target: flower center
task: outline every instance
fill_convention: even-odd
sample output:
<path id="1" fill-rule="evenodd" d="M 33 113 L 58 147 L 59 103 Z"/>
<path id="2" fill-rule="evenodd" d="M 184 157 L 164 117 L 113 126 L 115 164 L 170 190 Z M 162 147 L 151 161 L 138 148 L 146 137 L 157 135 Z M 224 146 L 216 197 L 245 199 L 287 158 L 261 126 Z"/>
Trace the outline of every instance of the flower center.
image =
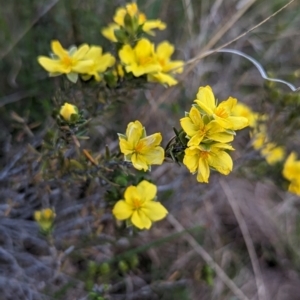
<path id="1" fill-rule="evenodd" d="M 140 153 L 142 150 L 144 146 L 143 142 L 138 142 L 138 143 L 135 148 L 135 152 L 138 153 Z"/>
<path id="2" fill-rule="evenodd" d="M 145 65 L 149 64 L 153 62 L 153 58 L 148 56 L 144 56 L 146 57 L 139 57 L 139 64 L 141 65 Z"/>
<path id="3" fill-rule="evenodd" d="M 135 209 L 137 209 L 141 208 L 142 204 L 143 203 L 139 200 L 141 199 L 133 199 L 133 205 Z"/>
<path id="4" fill-rule="evenodd" d="M 72 58 L 68 56 L 64 56 L 62 59 L 62 63 L 67 67 L 71 67 L 73 63 L 73 62 Z"/>
<path id="5" fill-rule="evenodd" d="M 216 115 L 220 117 L 221 118 L 227 118 L 228 116 L 228 115 L 227 111 L 223 108 L 217 108 L 216 113 Z"/>
<path id="6" fill-rule="evenodd" d="M 166 63 L 165 59 L 158 59 L 158 61 L 162 68 L 163 67 L 167 64 Z"/>
<path id="7" fill-rule="evenodd" d="M 200 153 L 200 157 L 203 159 L 208 159 L 209 155 L 209 152 L 207 151 L 201 151 Z"/>

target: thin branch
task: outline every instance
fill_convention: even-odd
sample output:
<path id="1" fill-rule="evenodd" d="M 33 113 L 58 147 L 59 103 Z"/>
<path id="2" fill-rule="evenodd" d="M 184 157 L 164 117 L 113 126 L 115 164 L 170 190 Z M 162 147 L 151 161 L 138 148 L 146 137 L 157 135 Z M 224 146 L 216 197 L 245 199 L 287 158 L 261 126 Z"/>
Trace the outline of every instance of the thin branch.
<path id="1" fill-rule="evenodd" d="M 226 182 L 222 179 L 220 179 L 219 182 L 232 209 L 236 219 L 240 228 L 246 245 L 250 258 L 254 273 L 257 288 L 258 298 L 260 300 L 264 300 L 268 299 L 266 289 L 263 280 L 258 259 L 255 250 L 248 228 L 239 208 L 239 206 L 234 196 L 232 191 Z"/>
<path id="2" fill-rule="evenodd" d="M 227 275 L 223 270 L 213 259 L 206 251 L 202 246 L 198 244 L 198 242 L 194 239 L 192 235 L 187 232 L 187 231 L 181 224 L 173 215 L 169 213 L 167 217 L 167 219 L 173 226 L 176 230 L 178 232 L 186 231 L 183 237 L 194 249 L 210 267 L 214 269 L 216 273 L 220 278 L 227 286 L 238 299 L 243 300 L 249 300 L 249 299 L 236 285 Z"/>
<path id="3" fill-rule="evenodd" d="M 47 13 L 54 5 L 56 5 L 59 0 L 53 0 L 49 2 L 41 11 L 31 22 L 24 30 L 20 32 L 12 43 L 8 45 L 8 47 L 1 52 L 3 53 L 0 53 L 0 60 L 4 58 L 18 43 L 28 32 L 38 21 L 41 17 Z"/>

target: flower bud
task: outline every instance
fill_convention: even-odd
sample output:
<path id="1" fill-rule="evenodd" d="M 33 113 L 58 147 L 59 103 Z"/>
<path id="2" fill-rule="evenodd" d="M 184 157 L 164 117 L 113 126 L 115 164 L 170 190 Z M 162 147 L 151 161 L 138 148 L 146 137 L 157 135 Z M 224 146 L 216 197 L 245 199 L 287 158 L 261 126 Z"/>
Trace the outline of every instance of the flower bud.
<path id="1" fill-rule="evenodd" d="M 35 221 L 36 221 L 41 229 L 45 232 L 49 232 L 52 228 L 55 217 L 56 216 L 54 210 L 50 209 L 51 208 L 47 208 L 39 211 L 35 211 L 34 216 Z"/>
<path id="2" fill-rule="evenodd" d="M 72 115 L 77 117 L 78 115 L 78 108 L 74 105 L 67 103 L 66 103 L 61 107 L 60 111 L 60 115 L 66 122 L 72 121 L 73 118 Z"/>

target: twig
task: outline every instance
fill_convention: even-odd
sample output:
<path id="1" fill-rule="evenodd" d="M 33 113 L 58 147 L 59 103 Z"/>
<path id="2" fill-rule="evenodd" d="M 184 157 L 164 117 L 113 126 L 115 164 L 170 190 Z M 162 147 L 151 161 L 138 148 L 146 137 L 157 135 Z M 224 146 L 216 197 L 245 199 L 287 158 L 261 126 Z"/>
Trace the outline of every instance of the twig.
<path id="1" fill-rule="evenodd" d="M 250 258 L 254 273 L 257 288 L 258 298 L 260 300 L 264 300 L 268 299 L 266 289 L 263 280 L 258 260 L 252 240 L 246 223 L 242 215 L 237 202 L 234 197 L 232 191 L 226 182 L 222 179 L 220 179 L 219 182 L 232 209 L 236 219 L 240 228 L 246 245 Z"/>
<path id="2" fill-rule="evenodd" d="M 185 231 L 185 233 L 183 237 L 194 249 L 203 259 L 210 267 L 214 269 L 216 273 L 220 278 L 227 286 L 233 293 L 238 299 L 245 300 L 249 300 L 249 299 L 236 285 L 227 275 L 223 270 L 212 258 L 201 245 L 199 245 L 197 241 L 194 239 L 192 235 L 188 233 L 184 227 L 181 224 L 173 215 L 169 213 L 167 217 L 167 219 L 173 226 L 176 230 L 176 231 L 180 232 Z"/>

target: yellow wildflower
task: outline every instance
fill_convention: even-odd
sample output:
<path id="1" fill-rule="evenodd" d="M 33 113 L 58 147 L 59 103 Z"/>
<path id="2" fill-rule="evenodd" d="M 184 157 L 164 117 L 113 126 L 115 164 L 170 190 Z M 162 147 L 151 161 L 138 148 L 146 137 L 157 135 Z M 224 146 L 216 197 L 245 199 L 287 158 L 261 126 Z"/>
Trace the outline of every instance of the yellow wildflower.
<path id="1" fill-rule="evenodd" d="M 282 161 L 285 155 L 285 151 L 284 147 L 278 146 L 274 143 L 267 143 L 263 148 L 261 151 L 261 153 L 265 158 L 267 162 L 269 165 L 273 165 L 277 163 L 278 162 Z"/>
<path id="2" fill-rule="evenodd" d="M 170 86 L 177 84 L 177 80 L 176 80 L 170 75 L 173 73 L 182 73 L 183 69 L 184 62 L 179 60 L 175 61 L 171 61 L 171 57 L 174 51 L 174 46 L 169 43 L 170 42 L 165 41 L 161 43 L 156 47 L 156 49 L 155 56 L 157 61 L 160 65 L 161 67 L 161 71 L 157 73 L 152 74 L 148 74 L 147 78 L 149 82 L 159 82 L 164 84 L 164 83 Z"/>
<path id="3" fill-rule="evenodd" d="M 162 204 L 158 202 L 154 201 L 157 191 L 157 187 L 153 184 L 145 180 L 144 180 L 136 186 L 129 186 L 125 191 L 124 195 L 124 199 L 118 201 L 115 205 L 112 212 L 115 217 L 119 220 L 123 220 L 130 219 L 133 225 L 140 229 L 149 229 L 154 221 L 158 221 L 162 219 L 166 216 L 168 212 Z"/>
<path id="4" fill-rule="evenodd" d="M 93 75 L 96 81 L 101 81 L 102 77 L 100 74 L 105 72 L 107 68 L 112 67 L 115 63 L 115 58 L 109 53 L 102 54 L 102 48 L 98 46 L 91 46 L 87 53 L 85 54 L 84 59 L 88 60 L 92 60 L 93 62 L 89 69 L 83 77 L 83 79 L 88 80 Z"/>
<path id="5" fill-rule="evenodd" d="M 78 108 L 74 105 L 70 104 L 66 102 L 61 108 L 60 110 L 60 114 L 65 121 L 70 121 L 72 115 L 78 115 Z"/>
<path id="6" fill-rule="evenodd" d="M 154 54 L 154 46 L 149 40 L 143 38 L 143 39 L 139 40 L 135 47 L 133 48 L 129 45 L 124 45 L 119 52 L 119 56 L 122 62 L 125 66 L 126 73 L 132 72 L 134 76 L 138 77 L 149 73 L 160 72 L 162 69 L 161 65 L 158 63 Z"/>
<path id="7" fill-rule="evenodd" d="M 200 108 L 206 113 L 211 116 L 223 127 L 227 129 L 238 130 L 242 129 L 248 125 L 248 119 L 244 117 L 238 117 L 232 115 L 232 111 L 237 103 L 237 99 L 230 97 L 226 100 L 217 105 L 215 99 L 213 92 L 210 86 L 200 87 L 197 94 L 197 98 L 195 101 Z"/>
<path id="8" fill-rule="evenodd" d="M 272 142 L 269 142 L 269 140 L 267 132 L 267 128 L 265 124 L 259 124 L 255 129 L 252 134 L 252 144 L 254 149 L 256 150 L 260 150 L 261 155 L 264 157 L 269 165 L 273 165 L 277 163 L 278 162 L 282 161 L 285 155 L 285 148 L 281 146 L 279 146 Z"/>
<path id="9" fill-rule="evenodd" d="M 56 216 L 54 210 L 53 210 L 49 208 L 38 211 L 35 211 L 34 214 L 34 218 L 35 220 L 43 231 L 47 232 L 48 231 L 52 228 L 54 220 Z"/>
<path id="10" fill-rule="evenodd" d="M 256 125 L 259 118 L 259 114 L 255 112 L 251 111 L 253 110 L 245 104 L 241 103 L 237 103 L 233 109 L 232 110 L 232 115 L 235 116 L 241 116 L 247 118 L 249 123 L 249 127 L 254 128 Z"/>
<path id="11" fill-rule="evenodd" d="M 218 124 L 215 120 L 205 123 L 199 111 L 196 107 L 192 107 L 190 111 L 186 117 L 180 119 L 181 126 L 187 135 L 190 139 L 187 145 L 190 146 L 197 146 L 201 143 L 203 139 L 207 139 L 212 140 L 223 143 L 229 142 L 233 140 L 233 135 L 226 132 L 224 128 Z"/>
<path id="12" fill-rule="evenodd" d="M 151 165 L 161 165 L 164 159 L 164 149 L 158 145 L 161 143 L 162 137 L 160 133 L 156 133 L 146 137 L 145 129 L 139 121 L 134 122 L 130 122 L 127 127 L 126 135 L 119 134 L 120 147 L 121 151 L 125 156 L 125 161 L 131 161 L 133 165 L 136 169 L 145 171 L 149 170 Z"/>
<path id="13" fill-rule="evenodd" d="M 84 58 L 90 47 L 86 44 L 81 45 L 78 49 L 76 47 L 72 47 L 69 51 L 65 50 L 61 45 L 59 41 L 55 40 L 51 42 L 51 47 L 54 54 L 53 58 L 43 56 L 39 56 L 38 59 L 39 64 L 47 71 L 50 73 L 50 76 L 54 76 L 62 74 L 80 73 L 81 74 L 87 73 L 93 64 L 93 60 L 88 60 Z M 77 76 L 76 78 L 71 81 L 77 81 Z"/>
<path id="14" fill-rule="evenodd" d="M 284 165 L 283 171 L 282 173 L 283 175 L 290 183 L 288 190 L 288 191 L 297 195 L 300 195 L 300 160 L 297 160 L 297 156 L 295 152 L 292 152 L 288 157 Z"/>
<path id="15" fill-rule="evenodd" d="M 197 173 L 197 181 L 207 183 L 210 175 L 210 167 L 216 170 L 222 174 L 227 175 L 232 171 L 233 163 L 231 158 L 225 150 L 234 150 L 231 145 L 220 143 L 216 143 L 211 145 L 204 145 L 194 146 L 190 147 L 185 150 L 185 155 L 183 160 L 183 164 L 188 168 L 191 173 Z"/>
<path id="16" fill-rule="evenodd" d="M 153 29 L 157 29 L 162 30 L 166 28 L 166 24 L 159 20 L 147 20 L 145 14 L 140 12 L 136 3 L 132 2 L 123 7 L 117 9 L 113 19 L 115 23 L 110 23 L 108 27 L 106 27 L 101 31 L 104 37 L 114 42 L 119 42 L 115 34 L 115 30 L 122 30 L 124 27 L 126 31 L 132 34 L 136 34 L 140 26 L 141 26 L 142 31 L 150 35 L 154 35 Z M 128 29 L 125 21 L 125 16 L 129 16 L 131 25 Z"/>

